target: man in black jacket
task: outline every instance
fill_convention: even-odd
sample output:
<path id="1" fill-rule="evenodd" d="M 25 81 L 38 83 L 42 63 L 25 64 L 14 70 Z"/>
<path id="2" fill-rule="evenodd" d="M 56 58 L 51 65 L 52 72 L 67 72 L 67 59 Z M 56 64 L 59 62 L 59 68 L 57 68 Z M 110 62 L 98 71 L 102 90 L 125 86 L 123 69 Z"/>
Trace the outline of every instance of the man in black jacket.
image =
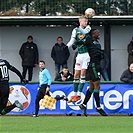
<path id="1" fill-rule="evenodd" d="M 38 63 L 38 49 L 36 44 L 34 43 L 33 42 L 33 38 L 32 36 L 28 36 L 27 41 L 28 42 L 23 43 L 20 49 L 19 53 L 22 59 L 22 64 L 23 70 L 22 74 L 25 79 L 27 71 L 28 69 L 28 81 L 31 81 L 32 79 L 33 67 L 35 67 Z"/>
<path id="2" fill-rule="evenodd" d="M 133 63 L 131 64 L 130 64 L 129 68 L 124 71 L 121 76 L 120 79 L 122 81 L 129 84 L 133 84 Z M 133 116 L 132 112 L 131 114 L 127 114 L 130 116 Z"/>
<path id="3" fill-rule="evenodd" d="M 73 75 L 69 72 L 68 67 L 63 67 L 61 72 L 59 72 L 55 78 L 55 81 L 73 81 Z"/>
<path id="4" fill-rule="evenodd" d="M 129 68 L 125 70 L 122 74 L 120 78 L 120 80 L 126 83 L 133 84 L 133 63 L 131 64 L 130 64 Z"/>
<path id="5" fill-rule="evenodd" d="M 25 84 L 28 83 L 27 80 L 24 79 L 21 74 L 14 66 L 10 65 L 10 63 L 8 61 L 0 59 L 0 115 L 4 115 L 6 114 L 16 107 L 20 108 L 22 110 L 24 109 L 21 103 L 17 100 L 11 105 L 10 106 L 6 106 L 8 101 L 9 93 L 10 89 L 9 88 L 9 74 L 8 70 L 10 70 L 18 75 L 22 83 L 23 81 Z"/>
<path id="6" fill-rule="evenodd" d="M 59 36 L 57 39 L 57 43 L 53 46 L 51 53 L 51 56 L 55 62 L 55 70 L 56 74 L 55 72 L 55 78 L 57 75 L 60 71 L 60 69 L 61 65 L 63 69 L 64 66 L 67 66 L 67 61 L 70 55 L 70 53 L 67 46 L 63 43 L 63 38 Z"/>
<path id="7" fill-rule="evenodd" d="M 129 67 L 132 62 L 133 64 L 133 36 L 132 39 L 128 45 L 127 47 L 128 57 L 128 65 Z"/>

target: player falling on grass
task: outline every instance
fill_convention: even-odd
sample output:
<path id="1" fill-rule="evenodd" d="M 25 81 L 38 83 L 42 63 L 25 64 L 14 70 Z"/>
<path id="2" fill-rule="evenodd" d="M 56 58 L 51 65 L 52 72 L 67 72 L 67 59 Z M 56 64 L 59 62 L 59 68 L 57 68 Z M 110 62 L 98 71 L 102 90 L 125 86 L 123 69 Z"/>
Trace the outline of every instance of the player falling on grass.
<path id="1" fill-rule="evenodd" d="M 21 103 L 17 100 L 10 106 L 6 106 L 8 101 L 9 93 L 10 89 L 9 88 L 9 73 L 8 71 L 10 70 L 15 73 L 20 77 L 21 81 L 21 82 L 28 83 L 25 79 L 24 80 L 21 74 L 14 66 L 10 65 L 8 61 L 0 59 L 0 115 L 4 115 L 6 114 L 16 107 L 20 108 L 22 110 L 24 109 Z"/>
<path id="2" fill-rule="evenodd" d="M 93 29 L 90 31 L 91 37 L 92 35 L 91 39 L 89 36 L 86 40 L 86 46 L 87 46 L 90 57 L 89 70 L 89 72 L 90 86 L 86 93 L 85 99 L 84 99 L 83 103 L 79 106 L 85 116 L 87 116 L 86 111 L 86 107 L 87 103 L 89 100 L 93 92 L 94 95 L 94 98 L 96 102 L 96 111 L 100 113 L 103 116 L 107 116 L 107 115 L 101 107 L 100 104 L 100 98 L 99 94 L 100 86 L 100 62 L 103 57 L 103 54 L 101 50 L 101 46 L 98 40 L 99 40 L 100 36 L 100 33 L 98 29 Z"/>
<path id="3" fill-rule="evenodd" d="M 90 37 L 89 33 L 91 29 L 91 28 L 88 24 L 87 26 L 88 20 L 89 19 L 85 16 L 80 16 L 79 19 L 79 25 L 80 23 L 79 27 L 77 27 L 73 29 L 70 41 L 67 44 L 68 48 L 69 47 L 76 42 L 78 50 L 78 54 L 76 59 L 75 68 L 74 79 L 73 83 L 74 91 L 74 95 L 72 96 L 71 97 L 68 102 L 75 102 L 81 99 L 81 93 L 83 89 L 85 82 L 86 69 L 87 69 L 89 61 L 90 61 L 90 57 L 88 53 L 87 46 L 86 48 L 85 42 L 87 37 Z"/>
<path id="4" fill-rule="evenodd" d="M 39 107 L 40 107 L 39 104 L 40 100 L 44 98 L 44 95 L 48 95 L 50 96 L 49 90 L 50 92 L 50 86 L 52 82 L 52 78 L 50 74 L 48 69 L 45 68 L 45 63 L 42 59 L 39 63 L 40 72 L 39 73 L 39 83 L 40 87 L 36 96 L 35 105 L 35 114 L 33 114 L 33 117 L 38 117 Z M 60 97 L 55 97 L 56 100 L 62 100 L 60 99 L 65 100 L 67 101 L 68 100 L 64 95 Z"/>

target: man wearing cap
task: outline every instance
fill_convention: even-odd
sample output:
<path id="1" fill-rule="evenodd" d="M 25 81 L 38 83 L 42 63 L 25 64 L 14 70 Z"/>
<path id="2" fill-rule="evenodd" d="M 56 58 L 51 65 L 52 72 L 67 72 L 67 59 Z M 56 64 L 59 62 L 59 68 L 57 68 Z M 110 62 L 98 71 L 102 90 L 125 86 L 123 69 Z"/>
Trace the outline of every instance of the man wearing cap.
<path id="1" fill-rule="evenodd" d="M 28 81 L 31 81 L 32 79 L 33 71 L 33 67 L 35 67 L 38 63 L 38 49 L 36 44 L 34 43 L 33 42 L 33 38 L 30 34 L 27 39 L 27 42 L 23 43 L 20 49 L 19 53 L 22 59 L 22 64 L 23 70 L 22 74 L 25 79 L 27 71 L 28 69 Z"/>
<path id="2" fill-rule="evenodd" d="M 128 45 L 127 49 L 128 53 L 128 65 L 129 67 L 132 62 L 133 64 L 133 36 L 132 39 Z"/>

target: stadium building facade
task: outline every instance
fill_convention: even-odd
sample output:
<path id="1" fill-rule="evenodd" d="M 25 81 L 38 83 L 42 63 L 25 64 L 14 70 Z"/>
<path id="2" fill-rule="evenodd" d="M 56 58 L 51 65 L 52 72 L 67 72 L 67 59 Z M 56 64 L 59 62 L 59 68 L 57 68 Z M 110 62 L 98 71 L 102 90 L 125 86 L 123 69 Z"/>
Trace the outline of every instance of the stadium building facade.
<path id="1" fill-rule="evenodd" d="M 46 67 L 49 68 L 51 74 L 54 80 L 55 69 L 53 60 L 51 58 L 51 50 L 53 46 L 56 42 L 56 38 L 59 36 L 62 36 L 64 40 L 64 44 L 68 42 L 70 38 L 71 32 L 74 27 L 71 22 L 78 22 L 78 16 L 66 16 L 68 17 L 62 16 L 52 16 L 40 17 L 42 16 L 36 17 L 31 16 L 19 17 L 15 17 L 11 16 L 13 17 L 0 17 L 0 58 L 6 59 L 11 62 L 14 66 L 22 70 L 21 63 L 21 59 L 19 55 L 19 50 L 22 44 L 22 43 L 26 41 L 28 35 L 32 35 L 34 39 L 33 41 L 38 45 L 39 53 L 39 59 L 43 59 L 47 63 Z M 100 41 L 103 49 L 105 49 L 110 59 L 109 73 L 109 77 L 114 81 L 119 81 L 121 75 L 124 70 L 128 67 L 127 63 L 128 57 L 127 50 L 127 46 L 131 40 L 133 35 L 133 26 L 132 19 L 133 21 L 133 16 L 94 16 L 94 18 L 89 19 L 89 24 L 90 24 L 92 28 L 97 28 L 99 29 L 101 33 L 101 37 Z M 72 67 L 73 61 L 75 50 L 74 52 L 71 48 L 70 51 L 70 57 L 68 61 L 68 66 L 71 72 L 72 70 L 73 72 Z M 33 81 L 36 82 L 38 81 L 38 73 L 39 69 L 37 67 L 34 71 L 33 77 Z M 12 81 L 18 81 L 17 77 L 13 75 L 15 74 L 10 73 L 11 82 Z"/>

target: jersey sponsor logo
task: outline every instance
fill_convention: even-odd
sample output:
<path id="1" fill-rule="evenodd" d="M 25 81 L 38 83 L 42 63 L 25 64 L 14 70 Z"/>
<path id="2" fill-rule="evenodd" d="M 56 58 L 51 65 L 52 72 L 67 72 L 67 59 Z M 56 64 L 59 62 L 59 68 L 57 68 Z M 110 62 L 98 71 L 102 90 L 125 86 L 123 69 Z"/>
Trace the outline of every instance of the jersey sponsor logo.
<path id="1" fill-rule="evenodd" d="M 95 45 L 100 43 L 97 41 L 93 41 L 94 46 Z"/>
<path id="2" fill-rule="evenodd" d="M 78 37 L 81 41 L 85 36 L 85 34 L 79 34 Z"/>

